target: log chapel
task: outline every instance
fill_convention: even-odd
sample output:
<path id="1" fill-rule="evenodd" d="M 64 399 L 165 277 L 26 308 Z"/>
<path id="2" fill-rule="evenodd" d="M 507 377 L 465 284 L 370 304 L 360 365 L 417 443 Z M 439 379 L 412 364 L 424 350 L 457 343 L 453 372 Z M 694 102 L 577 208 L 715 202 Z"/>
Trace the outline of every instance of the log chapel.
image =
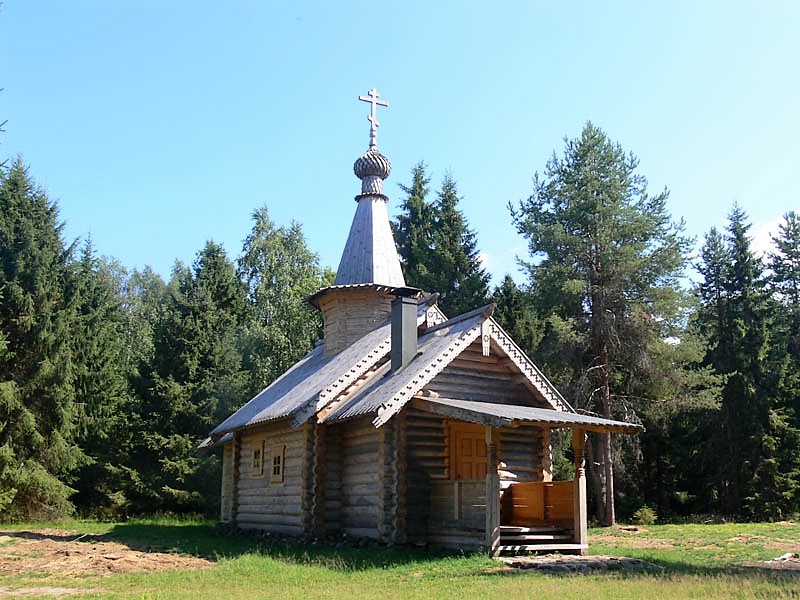
<path id="1" fill-rule="evenodd" d="M 461 315 L 445 315 L 436 305 L 437 294 L 417 289 L 404 280 L 389 221 L 383 185 L 391 170 L 390 162 L 378 149 L 376 107 L 387 105 L 373 88 L 363 99 L 371 104 L 370 148 L 354 162 L 354 174 L 362 181 L 355 212 L 334 283 L 308 298 L 308 303 L 322 314 L 325 338 L 309 353 L 211 432 L 203 447 L 221 447 L 223 460 L 221 521 L 243 529 L 259 529 L 292 536 L 369 538 L 387 544 L 413 544 L 502 553 L 536 551 L 587 552 L 586 484 L 583 455 L 586 434 L 593 431 L 636 433 L 641 426 L 577 413 L 492 316 L 493 305 L 483 306 Z M 551 465 L 551 431 L 570 430 L 575 455 L 574 476 L 566 481 L 554 481 Z"/>

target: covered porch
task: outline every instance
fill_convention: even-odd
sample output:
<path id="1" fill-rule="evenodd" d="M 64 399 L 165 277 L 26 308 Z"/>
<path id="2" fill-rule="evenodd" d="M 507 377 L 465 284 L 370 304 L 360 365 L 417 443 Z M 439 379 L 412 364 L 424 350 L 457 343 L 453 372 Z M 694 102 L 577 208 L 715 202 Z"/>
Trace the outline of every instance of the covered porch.
<path id="1" fill-rule="evenodd" d="M 415 410 L 444 418 L 447 443 L 442 457 L 446 465 L 444 476 L 430 479 L 427 527 L 427 542 L 452 547 L 483 549 L 494 554 L 539 551 L 587 554 L 588 549 L 586 479 L 583 455 L 587 431 L 611 431 L 633 433 L 642 429 L 637 425 L 560 411 L 530 407 L 438 398 L 416 398 L 411 404 Z M 550 439 L 553 429 L 570 429 L 575 460 L 573 478 L 554 482 L 551 466 Z"/>

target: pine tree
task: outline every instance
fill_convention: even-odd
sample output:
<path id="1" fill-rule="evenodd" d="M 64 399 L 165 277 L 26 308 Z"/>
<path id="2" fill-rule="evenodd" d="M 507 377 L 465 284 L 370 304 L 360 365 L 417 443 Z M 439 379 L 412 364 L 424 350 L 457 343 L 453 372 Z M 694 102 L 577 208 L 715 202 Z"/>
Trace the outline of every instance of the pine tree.
<path id="1" fill-rule="evenodd" d="M 644 177 L 636 173 L 638 162 L 633 154 L 626 155 L 618 144 L 612 143 L 601 130 L 588 122 L 577 140 L 567 140 L 563 158 L 554 155 L 547 165 L 544 178 L 535 175 L 533 196 L 510 209 L 517 229 L 527 238 L 532 259 L 527 265 L 538 308 L 548 324 L 544 346 L 552 349 L 552 356 L 544 361 L 556 365 L 554 371 L 562 375 L 565 364 L 571 373 L 561 383 L 581 408 L 606 417 L 631 417 L 627 383 L 637 371 L 649 367 L 652 343 L 665 336 L 679 314 L 680 287 L 677 282 L 684 266 L 689 241 L 682 234 L 682 224 L 674 224 L 666 210 L 667 191 L 649 197 Z M 600 519 L 605 524 L 615 523 L 611 435 L 599 433 L 587 446 L 589 469 Z"/>
<path id="2" fill-rule="evenodd" d="M 322 318 L 306 304 L 305 299 L 322 287 L 333 282 L 332 274 L 321 270 L 318 256 L 308 248 L 300 225 L 294 222 L 288 229 L 276 226 L 269 217 L 268 211 L 265 207 L 255 211 L 253 229 L 245 241 L 242 255 L 238 263 L 239 274 L 246 287 L 248 300 L 248 314 L 243 336 L 245 366 L 250 376 L 250 390 L 254 394 L 278 377 L 309 351 L 322 335 Z"/>
<path id="3" fill-rule="evenodd" d="M 85 458 L 74 442 L 75 396 L 72 381 L 74 369 L 70 349 L 70 331 L 74 323 L 73 308 L 68 302 L 66 291 L 69 275 L 68 266 L 71 250 L 61 240 L 62 226 L 58 219 L 58 208 L 32 180 L 20 159 L 0 171 L 0 341 L 0 471 L 0 502 L 4 518 L 47 518 L 71 512 L 72 506 L 68 499 L 72 491 L 65 483 Z"/>

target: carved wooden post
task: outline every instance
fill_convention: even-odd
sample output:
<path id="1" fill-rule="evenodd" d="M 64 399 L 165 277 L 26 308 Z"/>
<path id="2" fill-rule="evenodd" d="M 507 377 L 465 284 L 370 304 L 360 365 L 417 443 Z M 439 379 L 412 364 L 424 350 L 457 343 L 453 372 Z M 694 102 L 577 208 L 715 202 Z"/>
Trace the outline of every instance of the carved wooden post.
<path id="1" fill-rule="evenodd" d="M 537 473 L 537 480 L 544 482 L 552 482 L 552 456 L 551 433 L 551 428 L 541 428 L 540 446 L 540 462 L 539 469 Z"/>
<path id="2" fill-rule="evenodd" d="M 499 440 L 495 429 L 487 425 L 485 429 L 486 433 L 487 459 L 486 492 L 486 547 L 493 556 L 499 544 L 500 538 L 500 490 L 498 468 L 499 459 L 497 445 Z"/>
<path id="3" fill-rule="evenodd" d="M 584 453 L 585 439 L 585 430 L 578 428 L 574 428 L 572 432 L 573 434 L 573 446 L 575 458 L 575 473 L 573 499 L 574 535 L 574 540 L 576 544 L 580 544 L 587 547 L 580 550 L 581 555 L 586 555 L 588 551 L 587 500 Z"/>
<path id="4" fill-rule="evenodd" d="M 312 491 L 312 507 L 311 514 L 313 535 L 318 538 L 323 538 L 326 534 L 325 512 L 327 472 L 327 430 L 325 425 L 315 423 L 315 448 L 312 465 L 312 474 L 310 483 Z"/>

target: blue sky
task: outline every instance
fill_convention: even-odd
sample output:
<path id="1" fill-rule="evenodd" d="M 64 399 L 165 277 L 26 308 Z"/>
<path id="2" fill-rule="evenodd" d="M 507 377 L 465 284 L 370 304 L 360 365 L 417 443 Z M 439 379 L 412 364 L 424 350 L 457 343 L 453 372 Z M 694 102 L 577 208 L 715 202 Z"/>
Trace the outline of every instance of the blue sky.
<path id="1" fill-rule="evenodd" d="M 91 235 L 98 251 L 134 268 L 149 265 L 167 277 L 176 259 L 189 263 L 208 238 L 223 244 L 232 258 L 238 255 L 254 209 L 265 204 L 276 223 L 301 222 L 309 244 L 326 266 L 337 267 L 360 188 L 351 166 L 369 142 L 368 106 L 356 99 L 374 86 L 391 105 L 380 112 L 379 147 L 394 165 L 386 186 L 393 217 L 414 163 L 425 160 L 436 188 L 447 170 L 456 179 L 464 210 L 496 282 L 505 272 L 516 273 L 515 256 L 525 253 L 525 243 L 512 227 L 506 204 L 530 196 L 532 175 L 590 120 L 639 158 L 651 192 L 670 189 L 669 209 L 676 219 L 685 218 L 688 234 L 700 237 L 712 226 L 722 227 L 734 200 L 748 212 L 760 241 L 785 211 L 800 209 L 797 181 L 800 170 L 800 2 L 636 2 L 399 2 L 294 2 L 139 0 L 3 0 L 0 17 L 0 121 L 9 119 L 0 140 L 0 157 L 21 155 L 35 178 L 60 205 L 68 239 Z"/>

